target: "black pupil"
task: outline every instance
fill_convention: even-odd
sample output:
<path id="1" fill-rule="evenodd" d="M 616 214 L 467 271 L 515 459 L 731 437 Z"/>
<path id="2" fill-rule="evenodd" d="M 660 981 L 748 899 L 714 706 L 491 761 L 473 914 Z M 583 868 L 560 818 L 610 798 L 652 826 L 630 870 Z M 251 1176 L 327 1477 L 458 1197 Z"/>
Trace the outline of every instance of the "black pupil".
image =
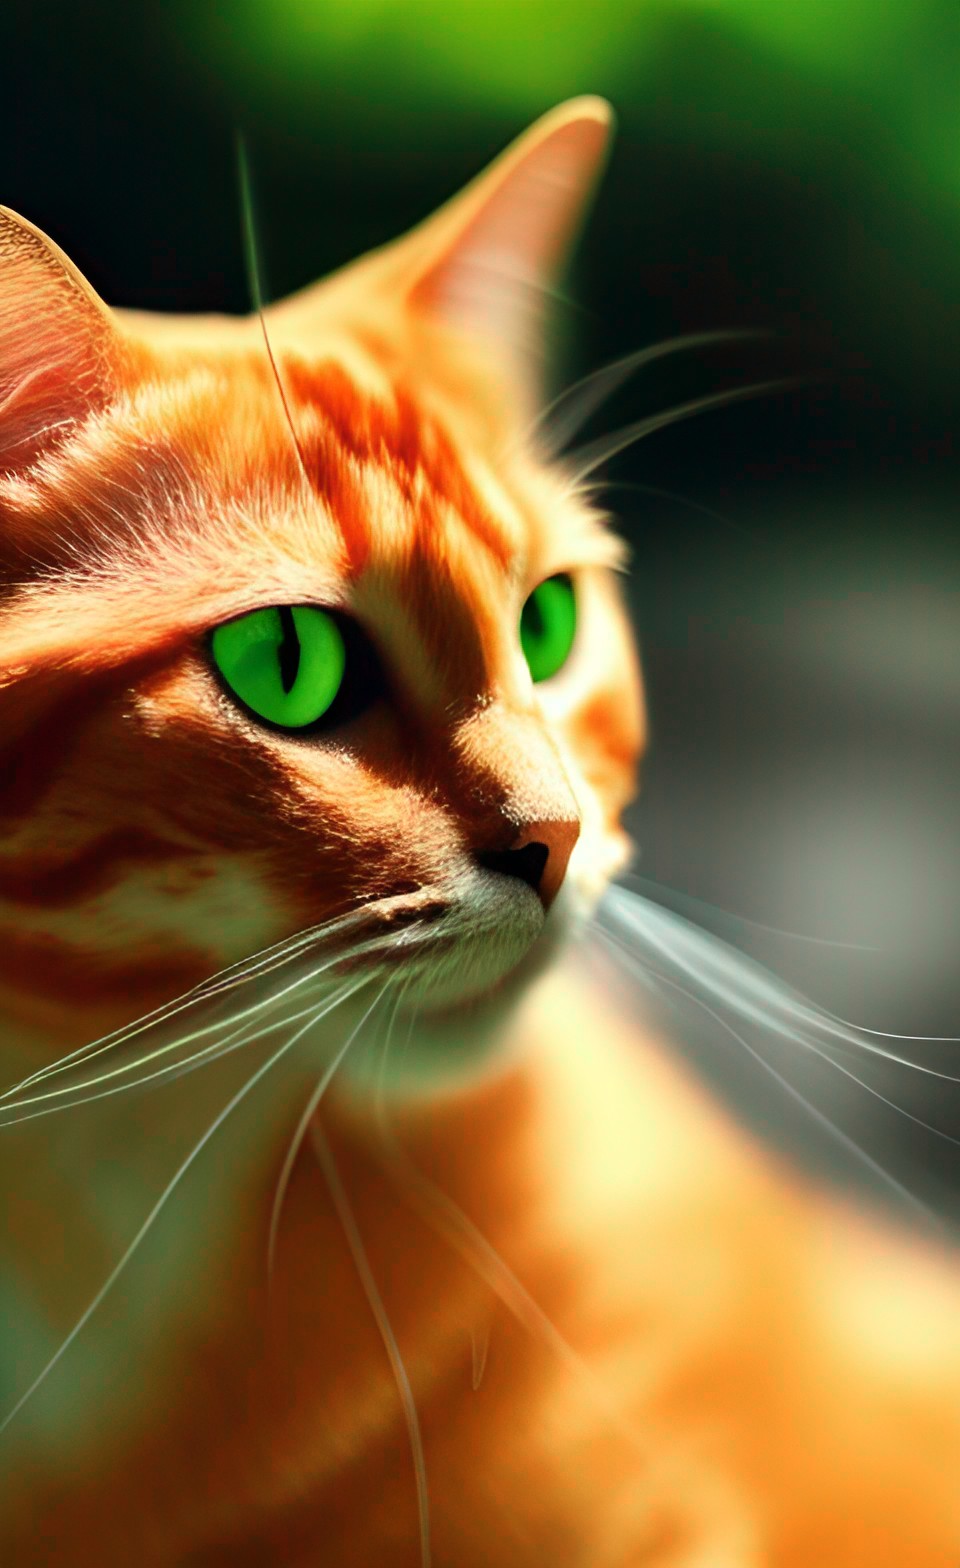
<path id="1" fill-rule="evenodd" d="M 282 634 L 282 639 L 278 649 L 278 655 L 281 683 L 284 694 L 288 694 L 292 689 L 296 681 L 300 663 L 301 647 L 291 607 L 282 605 L 279 609 Z"/>
<path id="2" fill-rule="evenodd" d="M 535 638 L 542 638 L 544 631 L 544 618 L 538 594 L 533 594 L 528 600 L 524 608 L 523 617 L 526 623 L 528 633 Z"/>

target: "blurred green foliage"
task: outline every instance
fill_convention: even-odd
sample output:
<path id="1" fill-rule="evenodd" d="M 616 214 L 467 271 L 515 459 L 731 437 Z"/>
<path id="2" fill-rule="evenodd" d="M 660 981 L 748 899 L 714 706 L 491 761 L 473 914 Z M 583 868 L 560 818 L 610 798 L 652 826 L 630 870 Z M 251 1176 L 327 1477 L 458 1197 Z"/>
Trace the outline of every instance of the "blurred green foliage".
<path id="1" fill-rule="evenodd" d="M 682 88 L 685 66 L 695 64 L 696 94 L 701 115 L 713 111 L 714 133 L 757 143 L 846 115 L 867 115 L 884 142 L 895 141 L 903 156 L 916 160 L 918 178 L 948 185 L 960 198 L 960 3 L 956 0 L 589 0 L 350 0 L 237 0 L 228 8 L 189 5 L 182 13 L 202 52 L 255 92 L 322 118 L 324 96 L 363 98 L 370 106 L 369 129 L 377 134 L 392 105 L 456 106 L 470 116 L 530 116 L 563 97 L 583 91 L 606 92 L 617 102 L 641 104 L 667 80 Z"/>

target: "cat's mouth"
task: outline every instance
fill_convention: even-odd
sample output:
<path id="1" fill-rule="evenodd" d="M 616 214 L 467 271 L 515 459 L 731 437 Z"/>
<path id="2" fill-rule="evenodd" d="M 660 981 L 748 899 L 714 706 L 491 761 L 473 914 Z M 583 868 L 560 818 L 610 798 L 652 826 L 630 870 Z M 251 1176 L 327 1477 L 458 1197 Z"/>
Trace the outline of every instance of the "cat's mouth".
<path id="1" fill-rule="evenodd" d="M 363 911 L 364 938 L 336 962 L 337 975 L 366 975 L 388 981 L 400 997 L 399 1008 L 433 1030 L 472 1030 L 481 1020 L 501 1015 L 556 958 L 582 913 L 583 899 L 569 878 L 546 914 L 537 893 L 517 879 L 481 867 L 446 887 L 433 886 L 371 902 Z"/>
<path id="2" fill-rule="evenodd" d="M 434 932 L 423 932 L 420 952 L 409 952 L 407 974 L 398 966 L 397 1003 L 382 1052 L 353 1054 L 344 1062 L 345 1080 L 361 1099 L 367 1091 L 404 1098 L 430 1096 L 487 1076 L 497 1062 L 510 1060 L 511 1018 L 539 977 L 555 965 L 557 956 L 577 922 L 578 899 L 556 899 L 547 917 L 535 895 L 519 887 L 505 902 L 497 922 L 478 918 L 471 929 L 458 911 L 456 936 L 445 932 L 442 920 Z"/>
<path id="3" fill-rule="evenodd" d="M 436 930 L 449 922 L 454 902 L 432 889 L 419 889 L 414 893 L 373 900 L 360 908 L 359 935 L 353 931 L 350 951 L 336 961 L 334 968 L 337 976 L 361 972 L 401 970 L 423 960 L 424 952 L 441 955 L 457 944 L 453 931 Z"/>
<path id="4" fill-rule="evenodd" d="M 549 967 L 557 950 L 565 941 L 566 931 L 560 934 L 560 923 L 544 923 L 544 927 L 515 964 L 487 984 L 466 990 L 455 996 L 444 994 L 433 996 L 426 985 L 420 1007 L 421 1015 L 436 1024 L 454 1026 L 476 1016 L 483 1010 L 500 1011 L 518 998 L 530 983 Z"/>
<path id="5" fill-rule="evenodd" d="M 571 895 L 557 900 L 546 916 L 538 899 L 528 891 L 511 885 L 505 908 L 495 922 L 486 917 L 464 924 L 460 917 L 455 936 L 441 930 L 426 939 L 423 961 L 418 961 L 409 979 L 409 1006 L 433 1024 L 455 1026 L 476 1020 L 482 1013 L 499 1012 L 512 1003 L 550 965 L 567 942 L 576 920 L 577 899 Z"/>
<path id="6" fill-rule="evenodd" d="M 548 939 L 562 924 L 562 916 L 546 918 L 538 896 L 518 881 L 481 871 L 448 890 L 433 888 L 378 900 L 362 908 L 359 932 L 354 931 L 349 950 L 335 961 L 336 975 L 370 974 L 395 979 L 420 1012 L 431 1016 L 450 1013 L 502 990 L 519 971 L 539 967 L 555 944 Z"/>

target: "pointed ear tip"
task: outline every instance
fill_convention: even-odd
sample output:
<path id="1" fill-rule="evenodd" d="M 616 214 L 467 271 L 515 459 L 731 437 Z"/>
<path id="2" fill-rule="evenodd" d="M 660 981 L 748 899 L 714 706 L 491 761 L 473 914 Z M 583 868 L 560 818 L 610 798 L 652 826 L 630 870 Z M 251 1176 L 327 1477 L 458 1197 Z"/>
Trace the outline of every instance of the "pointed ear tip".
<path id="1" fill-rule="evenodd" d="M 616 114 L 609 101 L 598 95 L 586 94 L 567 100 L 545 114 L 540 123 L 545 130 L 558 130 L 571 126 L 593 127 L 609 136 L 616 129 Z"/>
<path id="2" fill-rule="evenodd" d="M 12 209 L 0 203 L 0 239 L 6 229 L 8 243 L 13 230 L 23 240 L 24 235 L 34 242 L 30 249 L 34 258 L 44 256 L 58 264 L 65 278 L 104 317 L 110 316 L 110 311 L 76 265 L 54 240 L 37 225 Z"/>
<path id="3" fill-rule="evenodd" d="M 8 231 L 12 229 L 35 240 L 38 245 L 54 255 L 63 263 L 72 268 L 73 264 L 57 244 L 37 225 L 23 215 L 0 203 L 0 228 L 5 226 Z"/>
<path id="4" fill-rule="evenodd" d="M 3 204 L 0 204 L 0 221 L 10 224 L 20 226 L 27 226 L 27 221 L 23 217 L 12 209 Z"/>
<path id="5" fill-rule="evenodd" d="M 586 119 L 591 119 L 606 125 L 613 123 L 615 115 L 614 109 L 609 100 L 598 94 L 585 94 L 566 101 L 565 106 L 572 115 Z"/>
<path id="6" fill-rule="evenodd" d="M 54 243 L 40 228 L 26 217 L 5 205 L 0 204 L 0 221 L 4 222 L 10 226 L 20 229 L 49 245 Z"/>

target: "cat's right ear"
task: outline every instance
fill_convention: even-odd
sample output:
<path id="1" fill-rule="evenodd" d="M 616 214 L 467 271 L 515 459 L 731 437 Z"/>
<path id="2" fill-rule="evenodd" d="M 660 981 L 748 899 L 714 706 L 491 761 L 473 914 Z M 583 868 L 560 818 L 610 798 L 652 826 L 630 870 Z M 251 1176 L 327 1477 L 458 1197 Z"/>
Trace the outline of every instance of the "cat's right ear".
<path id="1" fill-rule="evenodd" d="M 107 399 L 122 352 L 122 340 L 110 312 L 60 248 L 30 222 L 0 206 L 0 472 L 20 472 L 58 442 L 76 422 Z"/>
<path id="2" fill-rule="evenodd" d="M 604 162 L 612 128 L 612 109 L 604 99 L 584 96 L 561 105 L 538 120 L 467 187 L 394 247 L 398 261 L 408 278 L 411 305 L 506 352 L 536 352 L 544 294 L 549 295 L 583 219 L 588 199 Z"/>
<path id="3" fill-rule="evenodd" d="M 399 306 L 414 324 L 451 330 L 482 348 L 493 366 L 499 362 L 522 397 L 538 402 L 548 336 L 547 307 L 604 162 L 612 128 L 612 109 L 602 98 L 582 97 L 561 105 L 539 119 L 457 195 L 410 232 L 327 279 L 268 309 L 272 329 L 292 347 L 320 339 L 332 323 L 363 323 L 382 301 L 393 314 Z"/>

